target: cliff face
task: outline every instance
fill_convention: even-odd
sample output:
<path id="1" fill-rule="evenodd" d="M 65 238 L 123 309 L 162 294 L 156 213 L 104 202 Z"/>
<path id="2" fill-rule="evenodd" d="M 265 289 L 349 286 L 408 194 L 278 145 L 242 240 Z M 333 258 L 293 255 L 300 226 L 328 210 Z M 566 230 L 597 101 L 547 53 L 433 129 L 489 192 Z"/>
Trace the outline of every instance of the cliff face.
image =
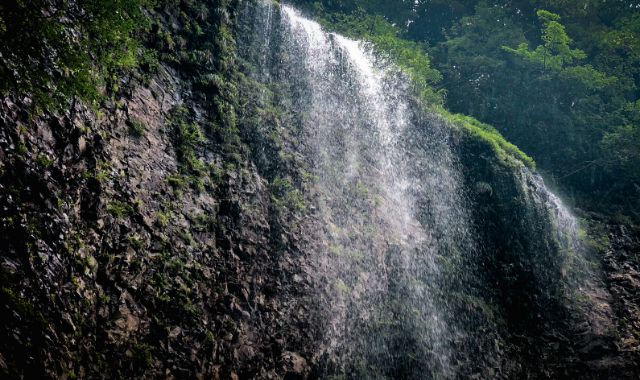
<path id="1" fill-rule="evenodd" d="M 174 11 L 156 14 L 154 28 L 178 40 L 183 49 L 175 53 L 179 62 L 161 63 L 155 73 L 134 72 L 108 91 L 108 99 L 97 112 L 76 101 L 68 111 L 30 114 L 29 100 L 9 96 L 2 99 L 0 139 L 1 233 L 2 323 L 0 367 L 4 376 L 32 378 L 50 377 L 85 378 L 176 377 L 281 376 L 288 371 L 307 372 L 303 358 L 287 349 L 304 350 L 300 341 L 308 340 L 296 300 L 304 294 L 305 279 L 296 274 L 301 271 L 299 253 L 303 232 L 292 227 L 297 221 L 287 209 L 273 204 L 278 194 L 268 182 L 270 166 L 281 165 L 279 157 L 258 158 L 252 150 L 264 135 L 236 123 L 237 101 L 248 102 L 250 93 L 232 94 L 239 79 L 233 59 L 234 37 L 216 34 L 233 27 L 235 4 L 220 3 L 209 8 L 210 16 L 203 24 L 209 33 L 219 36 L 204 50 L 210 57 L 199 57 L 184 31 L 187 27 Z M 202 84 L 195 82 L 208 74 L 225 83 Z"/>
<path id="2" fill-rule="evenodd" d="M 322 249 L 337 250 L 325 233 L 327 203 L 310 168 L 317 162 L 310 159 L 301 124 L 310 116 L 296 108 L 307 92 L 293 85 L 280 68 L 280 80 L 261 82 L 261 71 L 251 59 L 258 46 L 248 47 L 257 27 L 246 19 L 255 3 L 223 1 L 156 10 L 148 44 L 160 57 L 155 69 L 140 67 L 104 90 L 107 98 L 97 110 L 76 100 L 68 110 L 32 113 L 31 100 L 11 93 L 0 102 L 0 374 L 10 378 L 303 378 L 337 373 L 347 377 L 373 370 L 343 363 L 326 332 L 332 326 L 335 302 L 358 306 L 357 285 L 345 298 L 329 298 L 334 292 L 346 293 L 352 279 L 326 279 L 326 262 L 317 258 Z M 418 138 L 419 148 L 452 149 L 451 167 L 461 171 L 461 198 L 468 207 L 469 229 L 478 237 L 473 253 L 460 258 L 459 246 L 439 236 L 451 232 L 436 226 L 443 216 L 430 209 L 441 198 L 425 198 L 420 223 L 434 225 L 433 241 L 456 255 L 435 285 L 450 287 L 433 295 L 442 307 L 456 333 L 450 358 L 458 376 L 584 375 L 582 363 L 592 363 L 592 368 L 630 377 L 636 370 L 631 352 L 638 343 L 634 294 L 638 284 L 637 259 L 631 254 L 638 244 L 633 232 L 616 233 L 604 262 L 609 276 L 581 303 L 565 306 L 568 286 L 584 279 L 565 267 L 565 235 L 559 236 L 546 199 L 536 201 L 542 185 L 523 166 L 510 164 L 486 141 L 448 125 L 440 116 L 418 117 L 417 127 L 440 133 L 441 143 L 430 143 L 428 133 Z M 366 189 L 357 181 L 362 203 L 348 205 L 364 213 L 375 209 L 375 180 Z M 407 326 L 392 326 L 400 317 L 392 316 L 392 323 L 377 328 L 381 335 L 392 331 L 394 344 L 410 342 Z M 399 347 L 387 375 L 412 373 L 406 353 Z M 397 279 L 395 293 L 406 296 L 406 284 Z M 282 49 L 271 56 L 292 60 Z M 621 343 L 613 338 L 619 329 L 625 333 Z M 372 251 L 390 242 L 371 242 Z M 394 298 L 390 306 L 406 311 Z M 598 311 L 587 310 L 599 298 Z M 347 263 L 342 249 L 338 265 Z M 575 333 L 584 337 L 575 344 Z M 392 261 L 385 268 L 398 268 Z"/>
<path id="3" fill-rule="evenodd" d="M 501 348 L 496 356 L 501 364 L 495 365 L 498 373 L 508 378 L 525 374 L 545 377 L 578 378 L 633 378 L 638 372 L 635 338 L 627 340 L 632 303 L 628 295 L 634 291 L 637 264 L 632 264 L 625 253 L 637 240 L 637 231 L 614 232 L 618 227 L 604 227 L 607 222 L 592 214 L 582 215 L 579 235 L 557 237 L 557 226 L 563 224 L 561 208 L 554 209 L 556 219 L 549 222 L 544 203 L 530 200 L 530 190 L 540 185 L 536 176 L 500 164 L 490 155 L 484 142 L 467 138 L 459 147 L 465 170 L 466 185 L 474 204 L 474 217 L 483 243 L 480 264 L 483 283 L 477 286 L 486 302 L 494 306 L 496 311 L 490 316 L 496 319 Z M 562 239 L 573 239 L 569 245 L 562 245 Z M 543 193 L 543 197 L 553 199 L 553 193 Z M 620 261 L 612 257 L 627 258 Z"/>
<path id="4" fill-rule="evenodd" d="M 212 375 L 285 373 L 289 329 L 300 339 L 293 315 L 295 299 L 304 291 L 303 279 L 294 287 L 290 278 L 300 270 L 296 264 L 300 232 L 292 231 L 287 215 L 275 209 L 269 185 L 253 162 L 246 156 L 230 162 L 198 131 L 200 127 L 178 119 L 177 111 L 195 114 L 204 106 L 188 101 L 189 85 L 171 68 L 161 67 L 149 84 L 127 83 L 123 94 L 98 116 L 79 104 L 67 113 L 36 118 L 24 112 L 25 104 L 5 98 L 2 105 L 2 190 L 7 196 L 2 198 L 2 290 L 3 312 L 2 367 L 12 375 L 38 379 L 42 374 L 108 378 Z M 200 166 L 197 181 L 180 170 L 188 159 Z M 206 123 L 207 116 L 202 116 L 198 123 Z"/>

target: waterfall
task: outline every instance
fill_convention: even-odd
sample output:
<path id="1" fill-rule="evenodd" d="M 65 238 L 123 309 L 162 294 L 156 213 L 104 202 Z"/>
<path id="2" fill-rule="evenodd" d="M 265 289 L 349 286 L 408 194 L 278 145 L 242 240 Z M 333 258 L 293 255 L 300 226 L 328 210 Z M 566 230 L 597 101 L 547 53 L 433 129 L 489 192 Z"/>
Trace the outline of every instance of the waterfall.
<path id="1" fill-rule="evenodd" d="M 413 112 L 406 78 L 392 65 L 377 57 L 370 46 L 342 36 L 325 32 L 317 23 L 304 18 L 292 8 L 284 5 L 282 20 L 291 36 L 285 46 L 304 62 L 301 74 L 310 97 L 303 126 L 308 157 L 312 160 L 319 202 L 318 211 L 325 228 L 317 255 L 317 285 L 323 292 L 322 297 L 327 321 L 325 338 L 327 354 L 339 358 L 338 371 L 358 371 L 359 376 L 389 374 L 414 377 L 420 374 L 450 375 L 448 340 L 451 333 L 434 292 L 440 279 L 438 256 L 452 249 L 453 240 L 458 239 L 456 246 L 468 240 L 456 169 L 447 142 L 447 131 L 442 124 L 428 122 Z M 415 132 L 426 127 L 431 131 L 428 143 Z"/>
<path id="2" fill-rule="evenodd" d="M 298 134 L 297 149 L 308 165 L 307 177 L 312 178 L 307 197 L 313 203 L 314 235 L 307 255 L 311 263 L 307 269 L 314 287 L 310 312 L 316 314 L 320 333 L 317 357 L 322 377 L 371 378 L 454 378 L 463 372 L 465 349 L 474 346 L 479 368 L 497 352 L 498 322 L 485 318 L 480 320 L 462 314 L 468 308 L 490 314 L 492 306 L 483 307 L 482 290 L 473 284 L 483 281 L 478 256 L 482 250 L 472 220 L 471 205 L 465 191 L 461 164 L 451 144 L 452 129 L 440 116 L 420 110 L 406 76 L 368 44 L 326 31 L 317 23 L 303 17 L 298 11 L 287 5 L 275 6 L 266 1 L 245 8 L 244 59 L 259 66 L 255 79 L 279 93 L 269 95 L 292 114 L 288 116 Z M 532 216 L 554 221 L 560 245 L 569 246 L 577 242 L 577 223 L 557 197 L 547 190 L 539 178 L 527 172 L 519 179 L 526 202 L 542 212 Z M 543 247 L 542 256 L 557 247 Z"/>
<path id="3" fill-rule="evenodd" d="M 580 226 L 576 218 L 558 196 L 548 189 L 542 177 L 525 169 L 519 173 L 519 185 L 531 212 L 528 218 L 528 223 L 538 223 L 542 220 L 552 236 L 547 240 L 556 244 L 552 249 L 537 249 L 545 255 L 552 252 L 547 258 L 541 258 L 539 268 L 535 268 L 538 277 L 553 276 L 554 272 L 550 268 L 558 268 L 559 274 L 556 279 L 562 283 L 558 290 L 564 298 L 570 298 L 564 302 L 569 302 L 579 293 L 588 289 L 593 292 L 601 291 L 595 283 L 597 275 L 594 271 L 594 265 L 586 254 L 581 237 Z M 554 279 L 549 278 L 540 280 L 540 284 L 545 284 Z M 589 299 L 582 301 L 589 303 Z"/>

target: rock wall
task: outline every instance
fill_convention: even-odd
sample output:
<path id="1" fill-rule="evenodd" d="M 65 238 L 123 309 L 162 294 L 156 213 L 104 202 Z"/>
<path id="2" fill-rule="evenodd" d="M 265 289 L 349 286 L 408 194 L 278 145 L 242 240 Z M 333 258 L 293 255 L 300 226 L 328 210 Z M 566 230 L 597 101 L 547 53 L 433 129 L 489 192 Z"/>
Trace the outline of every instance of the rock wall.
<path id="1" fill-rule="evenodd" d="M 626 253 L 634 243 L 633 233 L 627 232 L 625 237 L 604 227 L 608 221 L 592 214 L 582 214 L 579 236 L 573 237 L 577 245 L 561 246 L 562 237 L 557 237 L 558 209 L 550 213 L 539 203 L 531 202 L 530 196 L 540 184 L 528 170 L 516 169 L 494 158 L 489 145 L 480 140 L 463 137 L 458 145 L 465 172 L 466 188 L 473 203 L 474 220 L 482 242 L 477 275 L 483 280 L 476 287 L 484 303 L 492 306 L 492 313 L 483 313 L 490 318 L 476 322 L 484 331 L 492 331 L 500 347 L 491 361 L 496 361 L 494 371 L 488 377 L 522 378 L 533 377 L 602 379 L 607 378 L 633 378 L 638 375 L 637 353 L 630 348 L 635 340 L 625 340 L 623 330 L 628 332 L 632 302 L 628 297 L 634 286 L 636 264 L 612 264 L 614 255 L 621 255 L 629 259 Z"/>
<path id="2" fill-rule="evenodd" d="M 249 108 L 240 109 L 238 102 L 247 102 L 253 88 L 242 86 L 241 64 L 235 61 L 233 35 L 226 35 L 209 42 L 207 57 L 201 57 L 196 37 L 190 36 L 178 10 L 168 8 L 154 15 L 157 36 L 170 35 L 181 45 L 172 57 L 167 52 L 153 73 L 135 72 L 123 79 L 117 89 L 107 89 L 107 99 L 97 111 L 77 102 L 66 112 L 31 114 L 29 99 L 3 98 L 0 108 L 0 210 L 0 260 L 1 296 L 0 370 L 5 378 L 227 378 L 282 377 L 288 373 L 305 374 L 310 368 L 301 355 L 311 341 L 307 318 L 298 301 L 305 296 L 305 278 L 298 275 L 304 262 L 299 255 L 304 232 L 294 226 L 298 217 L 278 200 L 279 192 L 270 183 L 274 165 L 284 177 L 296 167 L 275 157 L 257 157 L 264 134 L 247 124 Z M 210 34 L 219 35 L 234 28 L 235 2 L 214 2 L 201 26 Z M 211 84 L 201 82 L 208 74 Z M 148 43 L 161 44 L 161 37 Z"/>
<path id="3" fill-rule="evenodd" d="M 0 103 L 0 378 L 313 378 L 319 376 L 321 322 L 309 272 L 320 225 L 298 131 L 295 107 L 277 100 L 285 88 L 265 88 L 252 78 L 256 68 L 237 56 L 237 39 L 244 27 L 236 22 L 246 2 L 222 1 L 184 3 L 159 8 L 153 15 L 152 35 L 146 42 L 160 57 L 156 70 L 142 67 L 125 76 L 117 87 L 105 88 L 105 100 L 97 109 L 73 100 L 68 110 L 34 113 L 30 99 L 8 95 Z M 449 143 L 458 152 L 481 249 L 466 262 L 469 273 L 444 273 L 465 297 L 447 306 L 458 313 L 461 327 L 456 356 L 459 375 L 489 378 L 602 376 L 613 373 L 620 378 L 631 378 L 638 372 L 637 254 L 637 231 L 610 231 L 610 241 L 604 243 L 606 276 L 593 286 L 588 300 L 566 308 L 562 291 L 563 265 L 546 254 L 556 249 L 550 224 L 527 206 L 520 186 L 519 171 L 505 164 L 482 141 L 454 132 Z M 549 264 L 551 271 L 537 278 L 535 268 Z M 599 309 L 590 309 L 596 299 Z"/>

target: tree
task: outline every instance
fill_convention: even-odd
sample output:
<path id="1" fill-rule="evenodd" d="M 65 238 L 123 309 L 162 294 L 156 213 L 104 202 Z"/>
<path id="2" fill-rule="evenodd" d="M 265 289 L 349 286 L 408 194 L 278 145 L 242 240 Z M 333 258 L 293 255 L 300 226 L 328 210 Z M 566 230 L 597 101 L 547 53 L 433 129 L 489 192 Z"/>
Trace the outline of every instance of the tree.
<path id="1" fill-rule="evenodd" d="M 422 77 L 432 79 L 425 82 L 437 92 L 446 92 L 446 107 L 455 112 L 470 115 L 497 128 L 502 134 L 534 158 L 539 168 L 567 194 L 573 195 L 580 207 L 607 212 L 634 208 L 640 211 L 640 202 L 629 202 L 639 178 L 637 169 L 640 165 L 636 159 L 639 121 L 634 117 L 640 95 L 640 5 L 639 1 L 569 0 L 453 0 L 369 1 L 347 0 L 294 0 L 298 3 L 321 3 L 323 17 L 330 18 L 329 14 L 358 15 L 358 20 L 346 29 L 360 31 L 408 66 Z M 437 82 L 437 74 L 428 67 L 429 63 L 442 73 L 442 81 Z M 394 30 L 388 34 L 381 25 L 392 26 Z M 429 56 L 413 54 L 427 48 Z"/>
<path id="2" fill-rule="evenodd" d="M 586 54 L 581 49 L 572 49 L 570 46 L 572 42 L 571 38 L 566 33 L 565 28 L 560 22 L 560 16 L 545 10 L 539 10 L 537 14 L 544 27 L 542 34 L 542 40 L 544 44 L 540 45 L 531 52 L 526 43 L 521 43 L 516 50 L 506 46 L 502 48 L 533 63 L 541 65 L 544 70 L 554 70 L 558 71 L 568 65 L 586 58 Z"/>

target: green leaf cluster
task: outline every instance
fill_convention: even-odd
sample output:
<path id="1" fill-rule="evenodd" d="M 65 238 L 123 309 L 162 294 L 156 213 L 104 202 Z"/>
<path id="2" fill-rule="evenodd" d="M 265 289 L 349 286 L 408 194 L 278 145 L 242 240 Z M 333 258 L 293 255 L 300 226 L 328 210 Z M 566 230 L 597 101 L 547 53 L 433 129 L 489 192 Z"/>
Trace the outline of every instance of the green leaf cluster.
<path id="1" fill-rule="evenodd" d="M 148 21 L 144 10 L 153 6 L 152 0 L 87 0 L 76 2 L 41 0 L 5 0 L 0 5 L 0 81 L 0 93 L 6 96 L 11 93 L 21 96 L 31 96 L 34 107 L 42 109 L 51 105 L 59 107 L 69 103 L 74 96 L 94 103 L 100 100 L 106 86 L 114 85 L 123 73 L 137 66 L 144 53 L 139 36 L 147 29 Z"/>

